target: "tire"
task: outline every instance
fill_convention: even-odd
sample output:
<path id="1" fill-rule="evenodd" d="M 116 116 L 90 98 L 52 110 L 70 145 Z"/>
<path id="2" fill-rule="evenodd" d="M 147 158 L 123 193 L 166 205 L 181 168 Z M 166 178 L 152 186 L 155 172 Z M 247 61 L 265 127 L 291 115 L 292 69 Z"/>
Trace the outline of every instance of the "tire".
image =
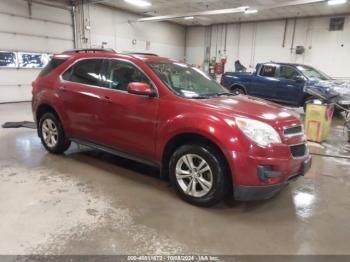
<path id="1" fill-rule="evenodd" d="M 39 121 L 39 136 L 43 145 L 47 151 L 53 154 L 61 154 L 67 150 L 70 146 L 70 142 L 67 138 L 61 123 L 55 114 L 50 112 L 44 114 Z"/>
<path id="2" fill-rule="evenodd" d="M 244 95 L 246 94 L 243 88 L 241 87 L 232 87 L 231 89 L 231 93 L 235 94 L 236 95 Z"/>
<path id="3" fill-rule="evenodd" d="M 222 200 L 226 195 L 230 187 L 226 163 L 220 153 L 214 148 L 207 145 L 195 144 L 181 146 L 174 152 L 170 160 L 169 167 L 169 175 L 171 183 L 177 193 L 182 199 L 191 204 L 204 207 L 213 206 Z M 192 170 L 188 165 L 189 161 L 193 161 Z M 204 162 L 204 166 L 200 164 Z M 200 170 L 206 170 L 201 172 Z"/>

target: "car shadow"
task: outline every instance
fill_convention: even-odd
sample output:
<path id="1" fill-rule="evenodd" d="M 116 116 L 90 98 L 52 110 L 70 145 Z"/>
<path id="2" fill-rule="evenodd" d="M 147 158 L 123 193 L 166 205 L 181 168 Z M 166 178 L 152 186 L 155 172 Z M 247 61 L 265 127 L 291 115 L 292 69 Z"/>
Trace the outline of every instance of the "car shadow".
<path id="1" fill-rule="evenodd" d="M 86 164 L 92 165 L 102 170 L 114 173 L 120 173 L 120 168 L 125 169 L 126 173 L 122 172 L 123 178 L 126 178 L 150 186 L 155 183 L 158 184 L 162 184 L 161 188 L 157 186 L 155 189 L 162 191 L 167 190 L 172 191 L 171 194 L 174 198 L 178 197 L 175 192 L 171 187 L 169 179 L 162 177 L 159 168 L 151 166 L 121 157 L 102 151 L 73 143 L 70 149 L 67 151 L 66 156 L 77 161 L 83 162 Z M 283 193 L 282 191 L 269 200 L 255 201 L 243 202 L 234 200 L 232 192 L 230 192 L 220 203 L 207 209 L 210 210 L 215 210 L 236 209 L 234 208 L 242 209 L 246 212 L 254 211 L 254 210 L 270 204 L 280 198 Z M 96 161 L 88 161 L 87 158 L 92 158 Z M 137 175 L 133 174 L 129 174 L 129 170 L 132 173 L 137 173 Z M 141 175 L 141 179 L 138 175 Z M 152 180 L 148 180 L 149 177 Z"/>

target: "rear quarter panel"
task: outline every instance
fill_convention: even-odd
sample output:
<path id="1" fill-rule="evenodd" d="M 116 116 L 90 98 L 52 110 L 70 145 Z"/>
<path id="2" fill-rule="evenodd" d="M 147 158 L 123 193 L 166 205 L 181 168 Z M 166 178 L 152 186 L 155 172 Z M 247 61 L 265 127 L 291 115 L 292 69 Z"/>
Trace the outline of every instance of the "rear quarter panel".
<path id="1" fill-rule="evenodd" d="M 70 64 L 74 62 L 74 59 L 68 59 L 67 61 L 48 74 L 35 80 L 35 86 L 33 87 L 32 108 L 34 118 L 38 125 L 39 119 L 35 118 L 38 108 L 43 105 L 48 105 L 54 109 L 60 119 L 63 126 L 65 132 L 69 134 L 69 127 L 67 124 L 67 119 L 68 119 L 61 100 L 59 98 L 59 94 L 58 89 L 61 84 L 60 78 L 60 74 L 65 71 L 65 69 L 69 67 Z"/>
<path id="2" fill-rule="evenodd" d="M 248 91 L 250 84 L 253 79 L 253 75 L 250 73 L 236 73 L 228 72 L 224 74 L 222 78 L 222 85 L 227 88 L 230 89 L 234 86 L 236 85 L 240 86 L 244 88 L 246 92 Z"/>

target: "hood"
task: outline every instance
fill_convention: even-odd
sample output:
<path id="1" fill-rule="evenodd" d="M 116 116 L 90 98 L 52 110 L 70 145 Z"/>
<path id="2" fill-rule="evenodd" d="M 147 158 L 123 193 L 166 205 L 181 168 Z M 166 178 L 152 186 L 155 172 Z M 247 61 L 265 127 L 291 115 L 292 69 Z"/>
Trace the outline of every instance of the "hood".
<path id="1" fill-rule="evenodd" d="M 273 103 L 258 98 L 242 95 L 232 96 L 208 99 L 198 100 L 194 100 L 202 105 L 210 108 L 217 111 L 222 114 L 229 116 L 235 117 L 245 117 L 267 123 L 268 124 L 276 128 L 288 126 L 295 124 L 300 124 L 300 120 L 299 116 L 295 113 L 283 107 Z"/>
<path id="2" fill-rule="evenodd" d="M 310 94 L 314 96 L 317 96 L 321 98 L 330 99 L 338 97 L 339 99 L 347 97 L 350 97 L 350 82 L 338 80 L 309 80 L 305 86 L 305 91 Z"/>

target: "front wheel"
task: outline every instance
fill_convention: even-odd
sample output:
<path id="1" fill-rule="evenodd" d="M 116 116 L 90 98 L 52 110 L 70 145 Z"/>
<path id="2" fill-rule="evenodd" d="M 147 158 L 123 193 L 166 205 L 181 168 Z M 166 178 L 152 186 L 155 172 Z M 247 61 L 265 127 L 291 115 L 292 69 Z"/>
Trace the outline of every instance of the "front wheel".
<path id="1" fill-rule="evenodd" d="M 42 143 L 46 150 L 51 153 L 56 154 L 61 154 L 68 149 L 70 145 L 70 141 L 67 139 L 62 126 L 59 120 L 54 113 L 46 113 L 40 118 L 39 125 L 39 134 Z"/>
<path id="2" fill-rule="evenodd" d="M 204 145 L 184 145 L 177 149 L 171 157 L 169 168 L 170 174 L 170 180 L 173 186 L 180 197 L 189 203 L 200 206 L 211 206 L 221 201 L 228 191 L 229 186 L 227 170 L 225 163 L 220 154 L 212 147 Z"/>

